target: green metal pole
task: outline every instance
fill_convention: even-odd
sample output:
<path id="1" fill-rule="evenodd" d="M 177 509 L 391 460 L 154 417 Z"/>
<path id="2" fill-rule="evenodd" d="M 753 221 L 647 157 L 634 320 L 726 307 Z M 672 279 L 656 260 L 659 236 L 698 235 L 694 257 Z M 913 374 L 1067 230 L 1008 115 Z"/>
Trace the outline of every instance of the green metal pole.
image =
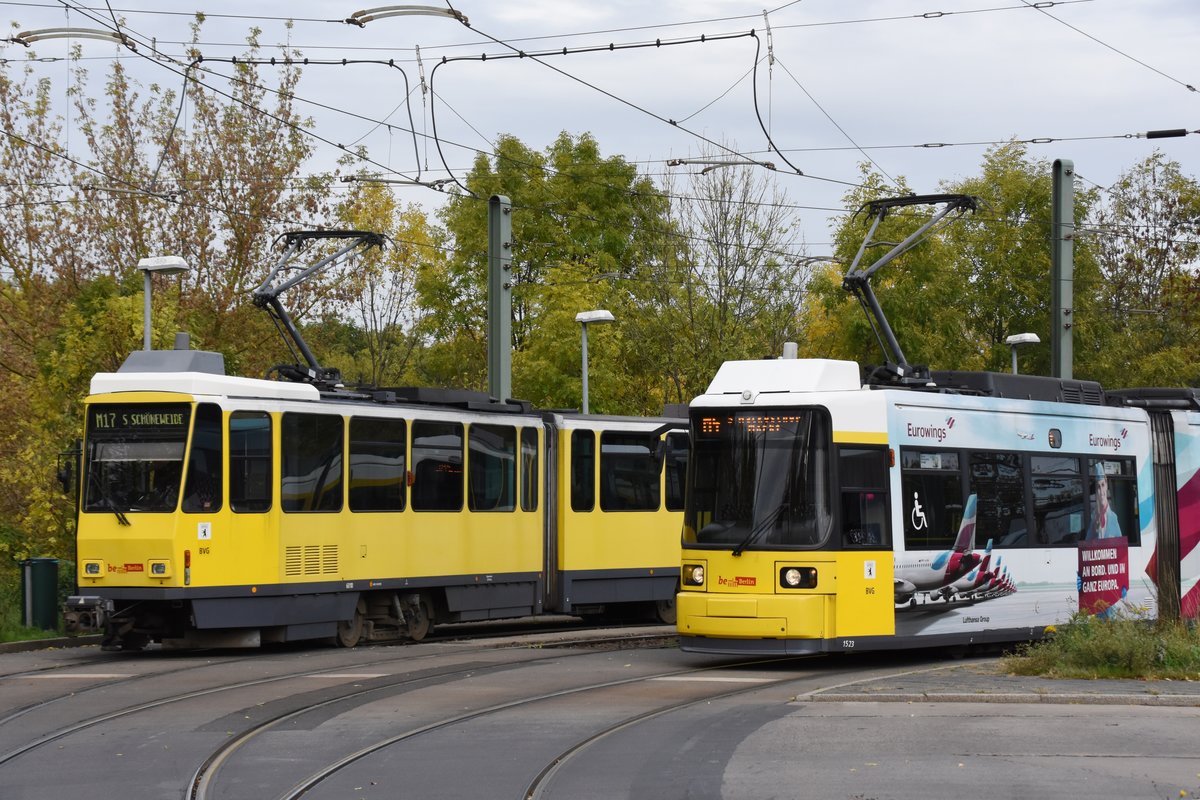
<path id="1" fill-rule="evenodd" d="M 511 201 L 506 196 L 494 195 L 489 198 L 488 228 L 488 391 L 492 397 L 502 402 L 511 398 L 511 306 L 512 284 L 511 259 L 512 244 L 511 223 Z"/>
<path id="2" fill-rule="evenodd" d="M 1059 159 L 1053 162 L 1052 199 L 1052 295 L 1051 338 L 1052 376 L 1069 381 L 1073 376 L 1073 245 L 1075 236 L 1074 213 L 1074 168 L 1071 160 Z"/>

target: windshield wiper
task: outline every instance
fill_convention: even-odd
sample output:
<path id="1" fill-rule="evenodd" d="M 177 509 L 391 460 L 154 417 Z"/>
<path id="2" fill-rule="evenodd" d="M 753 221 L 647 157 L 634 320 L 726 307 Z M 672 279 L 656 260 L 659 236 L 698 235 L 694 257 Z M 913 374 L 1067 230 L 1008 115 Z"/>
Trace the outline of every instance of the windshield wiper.
<path id="1" fill-rule="evenodd" d="M 732 556 L 739 557 L 744 550 L 777 522 L 779 518 L 789 505 L 787 502 L 781 502 L 778 506 L 756 525 L 751 530 L 732 552 Z"/>
<path id="2" fill-rule="evenodd" d="M 122 526 L 131 526 L 130 522 L 123 512 L 115 504 L 105 491 L 101 482 L 93 475 L 92 480 L 99 498 L 104 506 L 115 514 L 119 524 Z"/>

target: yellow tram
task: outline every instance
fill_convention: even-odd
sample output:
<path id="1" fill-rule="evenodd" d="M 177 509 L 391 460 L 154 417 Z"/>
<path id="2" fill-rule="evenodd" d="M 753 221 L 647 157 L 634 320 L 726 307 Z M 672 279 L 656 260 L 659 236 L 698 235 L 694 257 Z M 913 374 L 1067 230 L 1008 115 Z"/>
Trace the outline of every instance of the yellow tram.
<path id="1" fill-rule="evenodd" d="M 184 350 L 135 352 L 118 372 L 95 375 L 87 402 L 80 479 L 77 549 L 79 593 L 67 602 L 68 628 L 106 631 L 106 646 L 136 650 L 151 640 L 186 646 L 255 646 L 261 643 L 332 637 L 345 647 L 366 640 L 425 637 L 432 624 L 553 613 L 584 615 L 641 611 L 673 622 L 687 439 L 682 420 L 538 412 L 522 401 L 495 402 L 481 393 L 428 390 L 360 391 L 225 375 L 220 354 Z"/>

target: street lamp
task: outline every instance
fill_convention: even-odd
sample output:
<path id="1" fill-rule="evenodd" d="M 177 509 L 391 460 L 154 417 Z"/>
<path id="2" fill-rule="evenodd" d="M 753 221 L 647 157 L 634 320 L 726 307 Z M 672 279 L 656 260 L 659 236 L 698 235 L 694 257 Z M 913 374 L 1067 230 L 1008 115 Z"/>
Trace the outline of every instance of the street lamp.
<path id="1" fill-rule="evenodd" d="M 187 264 L 180 256 L 158 256 L 139 259 L 138 269 L 144 272 L 144 350 L 151 351 L 151 277 L 153 273 L 165 275 L 172 275 L 181 274 L 190 270 Z"/>
<path id="2" fill-rule="evenodd" d="M 1005 343 L 1011 347 L 1012 359 L 1012 374 L 1018 374 L 1018 369 L 1017 346 L 1025 344 L 1033 344 L 1040 343 L 1040 337 L 1035 333 L 1023 333 L 1011 335 L 1005 339 Z"/>
<path id="3" fill-rule="evenodd" d="M 589 323 L 610 323 L 616 320 L 610 311 L 606 310 L 579 311 L 574 320 L 582 325 L 582 410 L 584 414 L 589 413 L 588 386 L 588 358 L 587 327 Z"/>

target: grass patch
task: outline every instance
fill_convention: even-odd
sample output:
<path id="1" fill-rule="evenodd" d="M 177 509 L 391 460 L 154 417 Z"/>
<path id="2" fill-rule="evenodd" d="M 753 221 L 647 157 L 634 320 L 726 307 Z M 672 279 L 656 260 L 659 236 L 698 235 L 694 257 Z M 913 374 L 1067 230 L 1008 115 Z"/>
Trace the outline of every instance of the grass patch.
<path id="1" fill-rule="evenodd" d="M 1067 623 L 1052 631 L 1041 641 L 1025 645 L 1002 660 L 1002 666 L 1012 674 L 1067 678 L 1100 679 L 1104 678 L 1141 679 L 1200 680 L 1200 629 L 1195 624 L 1153 621 L 1130 615 L 1118 615 L 1110 620 L 1079 613 Z"/>
<path id="2" fill-rule="evenodd" d="M 15 607 L 9 604 L 4 604 L 3 608 L 0 608 L 0 643 L 18 641 L 25 641 L 58 637 L 62 634 L 57 630 L 45 630 L 37 628 L 28 628 L 21 624 L 21 610 L 19 606 Z"/>
<path id="3" fill-rule="evenodd" d="M 16 641 L 25 641 L 58 637 L 63 635 L 63 624 L 61 614 L 61 607 L 67 596 L 74 592 L 74 563 L 63 559 L 58 566 L 57 604 L 55 610 L 56 629 L 48 630 L 27 627 L 22 624 L 23 618 L 24 600 L 22 596 L 20 567 L 16 563 L 4 564 L 0 572 L 0 643 Z"/>

